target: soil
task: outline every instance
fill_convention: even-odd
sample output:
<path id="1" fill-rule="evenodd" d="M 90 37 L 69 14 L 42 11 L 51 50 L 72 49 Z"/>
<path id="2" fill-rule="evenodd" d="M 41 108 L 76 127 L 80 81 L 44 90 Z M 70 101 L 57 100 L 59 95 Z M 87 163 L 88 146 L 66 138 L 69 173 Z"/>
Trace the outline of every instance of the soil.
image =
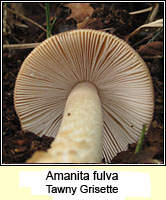
<path id="1" fill-rule="evenodd" d="M 154 20 L 163 18 L 164 8 L 163 3 L 156 4 L 148 2 L 149 3 L 92 3 L 85 8 L 86 11 L 91 11 L 93 7 L 93 13 L 88 12 L 89 17 L 85 16 L 86 18 L 79 20 L 77 14 L 73 15 L 76 10 L 70 8 L 64 3 L 50 3 L 50 21 L 56 16 L 56 21 L 52 30 L 52 34 L 55 34 L 66 31 L 79 28 L 88 28 L 105 31 L 113 34 L 128 42 L 142 57 L 146 63 L 151 74 L 154 86 L 155 100 L 155 105 L 153 121 L 143 142 L 143 146 L 140 152 L 136 154 L 135 153 L 136 144 L 130 144 L 127 151 L 119 153 L 111 162 L 115 164 L 159 164 L 164 162 L 164 124 L 164 105 L 163 101 L 164 93 L 163 89 L 164 85 L 163 42 L 163 31 L 158 28 L 150 28 L 142 29 L 133 35 L 128 35 L 146 22 L 149 17 L 151 12 L 148 12 L 135 15 L 130 15 L 129 12 L 144 9 L 153 6 L 159 5 L 159 9 Z M 13 93 L 16 77 L 22 63 L 32 49 L 14 49 L 4 48 L 3 53 L 3 130 L 2 136 L 3 164 L 19 164 L 24 163 L 31 156 L 34 151 L 39 150 L 45 151 L 49 148 L 53 138 L 45 136 L 41 137 L 38 136 L 33 133 L 21 130 L 20 123 L 14 109 L 13 98 Z M 5 31 L 3 34 L 3 44 L 19 44 L 39 42 L 43 41 L 46 37 L 46 33 L 41 29 L 32 23 L 26 20 L 18 15 L 8 11 L 6 18 Z M 28 18 L 33 20 L 45 28 L 46 26 L 44 3 L 8 3 L 7 7 Z M 82 5 L 79 6 L 78 10 L 82 8 Z"/>

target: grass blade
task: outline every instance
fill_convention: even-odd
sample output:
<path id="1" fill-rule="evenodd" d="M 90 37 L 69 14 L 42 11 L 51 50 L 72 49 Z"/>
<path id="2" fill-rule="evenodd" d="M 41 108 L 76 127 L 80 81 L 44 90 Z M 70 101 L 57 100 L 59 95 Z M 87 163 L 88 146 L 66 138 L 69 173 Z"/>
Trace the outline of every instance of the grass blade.
<path id="1" fill-rule="evenodd" d="M 143 130 L 142 128 L 141 134 L 139 139 L 135 150 L 135 154 L 140 152 L 140 151 L 142 147 L 145 134 L 146 130 L 146 125 L 143 125 Z"/>

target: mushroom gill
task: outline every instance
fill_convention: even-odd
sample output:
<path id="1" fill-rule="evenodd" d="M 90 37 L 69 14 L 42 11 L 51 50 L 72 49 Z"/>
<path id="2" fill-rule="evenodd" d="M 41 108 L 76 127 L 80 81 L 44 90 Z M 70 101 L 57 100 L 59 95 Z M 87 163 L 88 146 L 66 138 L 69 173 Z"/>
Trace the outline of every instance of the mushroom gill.
<path id="1" fill-rule="evenodd" d="M 75 30 L 55 35 L 47 39 L 32 51 L 23 63 L 19 72 L 16 82 L 14 94 L 14 98 L 15 108 L 21 123 L 22 129 L 34 132 L 40 136 L 44 134 L 48 136 L 54 136 L 55 140 L 60 137 L 59 131 L 65 111 L 65 106 L 70 94 L 79 84 L 84 83 L 95 88 L 101 103 L 102 104 L 94 109 L 102 110 L 102 116 L 98 118 L 102 123 L 102 128 L 96 134 L 102 135 L 102 154 L 106 162 L 111 162 L 111 160 L 117 153 L 126 149 L 129 143 L 136 142 L 140 135 L 142 127 L 145 123 L 148 127 L 152 120 L 154 103 L 153 94 L 153 89 L 151 77 L 148 69 L 145 63 L 140 56 L 136 53 L 134 49 L 125 42 L 117 37 L 104 32 L 92 30 Z M 63 151 L 63 145 L 60 147 L 53 142 L 52 149 L 61 148 Z M 80 103 L 82 98 L 78 94 L 74 101 Z M 90 119 L 93 108 L 87 110 Z M 84 123 L 82 128 L 88 128 Z M 73 141 L 70 141 L 67 146 L 70 146 Z M 56 157 L 58 155 L 52 152 L 52 155 Z M 90 128 L 96 130 L 95 125 Z M 81 161 L 86 163 L 86 160 Z"/>

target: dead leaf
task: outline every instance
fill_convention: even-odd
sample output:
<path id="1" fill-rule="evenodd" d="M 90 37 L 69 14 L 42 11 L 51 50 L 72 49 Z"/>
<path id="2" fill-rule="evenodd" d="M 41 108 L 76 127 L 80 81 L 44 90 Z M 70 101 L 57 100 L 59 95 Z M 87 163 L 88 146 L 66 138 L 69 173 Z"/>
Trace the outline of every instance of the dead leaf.
<path id="1" fill-rule="evenodd" d="M 94 10 L 89 4 L 91 3 L 69 3 L 66 5 L 64 6 L 70 8 L 72 12 L 68 18 L 67 16 L 67 20 L 73 18 L 78 22 L 76 23 L 79 23 L 88 17 L 89 18 L 91 17 L 94 11 Z"/>
<path id="2" fill-rule="evenodd" d="M 148 44 L 142 45 L 141 45 L 139 49 L 138 48 L 138 53 L 141 55 L 149 55 L 153 56 L 155 55 L 159 55 L 163 54 L 163 42 L 161 41 L 155 41 Z"/>
<path id="3" fill-rule="evenodd" d="M 87 29 L 92 29 L 99 30 L 103 29 L 104 25 L 100 19 L 94 18 L 90 18 L 92 19 L 86 19 L 83 21 L 79 23 L 77 23 L 77 28 L 80 29 L 84 29 L 82 28 Z"/>

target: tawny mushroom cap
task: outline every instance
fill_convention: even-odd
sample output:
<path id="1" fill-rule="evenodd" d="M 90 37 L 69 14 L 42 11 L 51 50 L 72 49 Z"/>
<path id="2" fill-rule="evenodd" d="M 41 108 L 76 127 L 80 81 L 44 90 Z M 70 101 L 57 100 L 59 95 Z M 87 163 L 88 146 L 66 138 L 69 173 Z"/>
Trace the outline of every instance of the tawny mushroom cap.
<path id="1" fill-rule="evenodd" d="M 58 162 L 100 162 L 101 158 L 100 152 L 102 147 L 102 154 L 106 162 L 110 162 L 113 157 L 119 152 L 125 150 L 129 143 L 137 142 L 144 124 L 148 127 L 152 119 L 154 103 L 152 81 L 147 66 L 138 54 L 127 43 L 115 36 L 104 32 L 92 30 L 75 30 L 53 36 L 47 39 L 32 51 L 23 63 L 19 72 L 16 82 L 14 94 L 14 98 L 15 108 L 21 123 L 22 129 L 34 132 L 39 135 L 56 136 L 55 140 L 59 141 L 59 143 L 53 143 L 51 148 L 62 149 L 51 155 L 59 158 Z M 63 151 L 70 152 L 70 155 L 64 154 L 71 157 L 70 161 L 66 161 L 62 157 Z M 84 149 L 84 153 L 77 153 L 79 148 Z M 92 151 L 93 156 L 89 159 L 88 156 Z M 83 161 L 79 158 L 84 154 Z M 91 147 L 90 153 L 86 150 Z M 77 154 L 77 159 L 73 158 Z M 91 158 L 96 155 L 95 159 Z M 65 148 L 69 145 L 69 149 Z"/>

